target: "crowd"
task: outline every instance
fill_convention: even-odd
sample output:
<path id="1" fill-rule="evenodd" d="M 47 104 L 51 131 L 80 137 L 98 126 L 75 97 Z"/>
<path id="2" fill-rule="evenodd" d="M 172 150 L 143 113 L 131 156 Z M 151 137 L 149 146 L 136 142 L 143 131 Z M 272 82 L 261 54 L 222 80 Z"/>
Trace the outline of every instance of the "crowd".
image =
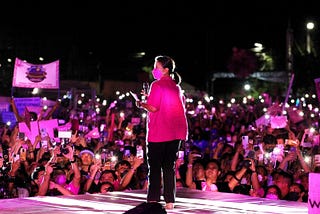
<path id="1" fill-rule="evenodd" d="M 46 118 L 34 114 L 31 120 L 59 119 L 63 118 L 66 123 L 77 124 L 70 127 L 71 136 L 66 138 L 53 138 L 40 132 L 33 142 L 29 139 L 21 136 L 18 125 L 9 128 L 5 123 L 1 127 L 0 170 L 0 198 L 7 198 L 104 193 L 115 191 L 148 190 L 148 167 L 146 157 L 146 118 L 142 117 L 144 110 L 135 107 L 131 100 L 114 102 L 107 110 L 104 116 L 97 116 L 88 108 L 74 108 L 59 101 Z M 177 188 L 189 188 L 201 191 L 215 191 L 249 195 L 253 197 L 269 198 L 275 200 L 286 200 L 307 202 L 308 196 L 308 174 L 314 171 L 313 157 L 319 144 L 318 123 L 319 117 L 306 117 L 297 123 L 293 123 L 289 118 L 284 127 L 273 127 L 270 123 L 258 126 L 255 121 L 262 115 L 261 110 L 266 104 L 252 104 L 228 106 L 224 105 L 202 105 L 187 103 L 189 130 L 189 139 L 182 144 L 175 164 Z M 87 134 L 96 128 L 100 131 L 98 136 L 91 136 Z M 20 122 L 24 121 L 24 117 L 16 115 Z M 142 148 L 144 154 L 137 155 Z M 12 110 L 15 102 L 11 102 Z"/>

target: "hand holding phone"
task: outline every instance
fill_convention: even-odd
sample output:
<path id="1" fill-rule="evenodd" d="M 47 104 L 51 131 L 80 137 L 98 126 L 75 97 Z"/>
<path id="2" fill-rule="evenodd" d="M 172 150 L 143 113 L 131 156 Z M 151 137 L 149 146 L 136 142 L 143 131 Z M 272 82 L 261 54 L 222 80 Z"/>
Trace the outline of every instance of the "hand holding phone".
<path id="1" fill-rule="evenodd" d="M 140 158 L 144 158 L 144 153 L 142 147 L 143 146 L 137 146 L 137 150 L 136 157 Z"/>
<path id="2" fill-rule="evenodd" d="M 48 136 L 47 132 L 45 128 L 41 128 L 40 133 L 42 139 L 46 138 Z"/>
<path id="3" fill-rule="evenodd" d="M 25 133 L 23 132 L 19 132 L 18 134 L 18 138 L 21 140 L 25 140 Z"/>
<path id="4" fill-rule="evenodd" d="M 184 158 L 184 151 L 180 151 L 182 150 L 178 151 L 178 159 L 179 159 L 183 160 Z"/>
<path id="5" fill-rule="evenodd" d="M 124 156 L 126 157 L 130 157 L 131 153 L 129 149 L 125 149 L 124 152 Z"/>
<path id="6" fill-rule="evenodd" d="M 22 161 L 26 161 L 26 149 L 22 147 L 20 150 L 20 160 Z"/>
<path id="7" fill-rule="evenodd" d="M 19 160 L 20 159 L 20 155 L 18 154 L 13 154 L 13 162 L 15 162 Z"/>
<path id="8" fill-rule="evenodd" d="M 247 147 L 249 143 L 249 137 L 247 136 L 242 136 L 241 141 L 242 139 L 242 144 L 245 150 L 246 148 L 247 150 Z"/>
<path id="9" fill-rule="evenodd" d="M 41 147 L 46 148 L 48 147 L 48 141 L 46 140 L 42 140 L 41 143 Z"/>

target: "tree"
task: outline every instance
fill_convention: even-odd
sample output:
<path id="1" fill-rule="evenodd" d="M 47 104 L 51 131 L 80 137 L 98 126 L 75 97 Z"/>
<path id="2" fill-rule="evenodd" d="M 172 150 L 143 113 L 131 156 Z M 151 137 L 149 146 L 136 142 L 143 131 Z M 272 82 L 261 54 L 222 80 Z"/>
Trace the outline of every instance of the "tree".
<path id="1" fill-rule="evenodd" d="M 249 76 L 251 74 L 256 71 L 257 67 L 257 58 L 253 52 L 249 50 L 244 49 L 240 49 L 235 47 L 232 50 L 232 55 L 228 63 L 227 67 L 229 71 L 234 73 L 236 77 L 241 78 L 245 78 Z"/>

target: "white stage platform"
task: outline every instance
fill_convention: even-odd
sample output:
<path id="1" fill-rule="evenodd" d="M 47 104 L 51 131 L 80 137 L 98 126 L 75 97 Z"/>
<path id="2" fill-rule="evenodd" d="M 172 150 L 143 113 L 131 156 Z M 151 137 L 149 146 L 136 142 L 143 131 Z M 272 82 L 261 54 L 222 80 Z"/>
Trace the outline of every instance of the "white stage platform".
<path id="1" fill-rule="evenodd" d="M 11 214 L 15 213 L 24 214 L 80 214 L 102 213 L 107 214 L 121 214 L 129 210 L 133 209 L 140 204 L 146 201 L 146 191 L 138 191 L 116 192 L 111 192 L 107 194 L 91 194 L 71 196 L 65 196 L 53 197 L 49 196 L 41 197 L 34 197 L 10 199 L 4 199 L 0 200 L 0 214 Z M 204 192 L 196 190 L 192 190 L 185 188 L 178 188 L 175 206 L 174 210 L 167 210 L 167 213 L 173 213 L 178 214 L 197 213 L 201 214 L 212 213 L 218 214 L 223 213 L 239 213 L 252 214 L 256 213 L 281 214 L 308 214 L 308 203 L 293 202 L 281 200 L 272 200 L 261 198 L 257 198 L 238 194 L 214 192 Z M 163 206 L 165 202 L 160 202 Z"/>

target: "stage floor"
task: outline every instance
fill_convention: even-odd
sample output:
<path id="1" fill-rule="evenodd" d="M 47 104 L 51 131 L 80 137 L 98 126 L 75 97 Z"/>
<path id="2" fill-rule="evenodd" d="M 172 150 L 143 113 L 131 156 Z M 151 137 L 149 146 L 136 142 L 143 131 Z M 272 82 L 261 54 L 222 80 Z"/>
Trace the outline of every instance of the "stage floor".
<path id="1" fill-rule="evenodd" d="M 80 214 L 100 213 L 121 214 L 131 209 L 146 201 L 146 191 L 138 191 L 116 192 L 112 192 L 105 194 L 90 194 L 70 196 L 65 196 L 53 197 L 49 196 L 8 199 L 0 199 L 0 214 L 7 214 L 17 213 L 22 214 L 52 214 Z M 178 188 L 175 206 L 174 210 L 167 210 L 167 213 L 183 214 L 192 213 L 197 213 L 201 214 L 210 213 L 239 213 L 252 214 L 256 213 L 291 214 L 308 214 L 308 204 L 304 203 L 278 200 L 272 200 L 261 198 L 256 198 L 238 194 L 214 192 L 205 192 L 183 188 Z M 160 202 L 163 206 L 165 202 Z"/>

